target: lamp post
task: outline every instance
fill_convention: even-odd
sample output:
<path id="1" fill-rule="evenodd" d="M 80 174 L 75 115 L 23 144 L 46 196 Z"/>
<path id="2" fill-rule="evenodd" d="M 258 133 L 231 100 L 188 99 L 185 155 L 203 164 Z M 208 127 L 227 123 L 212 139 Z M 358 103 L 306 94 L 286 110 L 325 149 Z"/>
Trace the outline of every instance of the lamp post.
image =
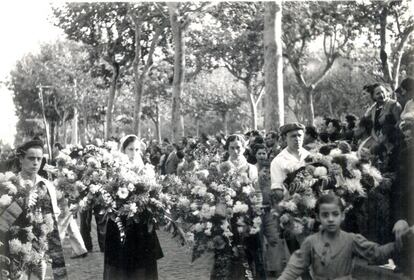
<path id="1" fill-rule="evenodd" d="M 48 161 L 50 162 L 52 155 L 52 150 L 50 145 L 50 141 L 49 128 L 46 118 L 44 105 L 43 96 L 43 89 L 52 88 L 51 86 L 44 86 L 40 85 L 36 87 L 39 89 L 39 97 L 41 105 L 42 117 L 45 129 L 46 137 L 46 141 L 48 152 Z"/>

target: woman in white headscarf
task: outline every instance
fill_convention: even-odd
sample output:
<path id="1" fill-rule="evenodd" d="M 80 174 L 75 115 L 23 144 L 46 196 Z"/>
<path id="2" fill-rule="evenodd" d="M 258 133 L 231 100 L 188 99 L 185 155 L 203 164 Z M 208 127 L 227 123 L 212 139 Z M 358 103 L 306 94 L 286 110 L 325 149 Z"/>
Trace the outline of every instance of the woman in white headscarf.
<path id="1" fill-rule="evenodd" d="M 164 257 L 154 228 L 149 228 L 147 224 L 141 220 L 146 220 L 144 216 L 139 222 L 132 222 L 124 223 L 126 236 L 125 241 L 121 242 L 118 228 L 114 221 L 108 220 L 105 243 L 104 266 L 104 280 L 111 280 L 115 279 L 122 280 L 137 279 L 154 280 L 158 279 L 157 264 L 157 260 Z M 122 138 L 120 151 L 128 156 L 132 169 L 138 172 L 144 168 L 144 164 L 141 157 L 141 149 L 143 145 L 136 135 L 129 135 Z M 145 213 L 140 214 L 145 216 Z"/>

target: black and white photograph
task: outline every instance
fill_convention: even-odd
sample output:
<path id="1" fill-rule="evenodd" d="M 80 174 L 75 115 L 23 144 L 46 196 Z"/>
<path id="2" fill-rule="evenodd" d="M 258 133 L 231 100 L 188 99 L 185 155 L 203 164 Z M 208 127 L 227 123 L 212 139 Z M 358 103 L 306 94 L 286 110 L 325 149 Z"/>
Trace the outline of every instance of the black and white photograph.
<path id="1" fill-rule="evenodd" d="M 295 0 L 254 1 L 93 1 L 7 0 L 0 3 L 0 204 L 0 280 L 412 280 L 414 277 L 414 0 L 371 0 L 317 1 Z"/>

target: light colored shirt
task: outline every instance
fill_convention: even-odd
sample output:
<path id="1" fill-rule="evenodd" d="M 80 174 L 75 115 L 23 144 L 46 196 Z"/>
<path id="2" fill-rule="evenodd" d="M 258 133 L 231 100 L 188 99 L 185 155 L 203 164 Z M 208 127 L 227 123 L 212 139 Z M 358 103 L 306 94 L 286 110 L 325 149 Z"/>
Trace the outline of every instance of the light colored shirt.
<path id="1" fill-rule="evenodd" d="M 412 99 L 408 101 L 405 106 L 404 109 L 401 114 L 401 121 L 408 121 L 406 120 L 414 121 L 414 100 Z"/>
<path id="2" fill-rule="evenodd" d="M 299 249 L 294 252 L 290 258 L 289 262 L 278 280 L 295 280 L 310 267 L 311 269 L 312 278 L 316 280 L 338 279 L 345 280 L 352 280 L 353 260 L 356 256 L 367 260 L 371 263 L 381 264 L 386 263 L 388 259 L 395 249 L 395 243 L 389 243 L 381 246 L 374 242 L 368 240 L 360 234 L 349 233 L 341 231 L 336 239 L 331 243 L 323 241 L 322 234 L 322 230 L 306 238 Z"/>
<path id="3" fill-rule="evenodd" d="M 300 160 L 294 155 L 288 152 L 287 148 L 285 148 L 272 160 L 270 169 L 271 177 L 271 189 L 281 189 L 287 191 L 283 184 L 288 174 L 295 171 L 301 167 L 305 165 L 305 159 L 310 153 L 306 150 L 304 148 L 300 148 L 299 152 Z"/>

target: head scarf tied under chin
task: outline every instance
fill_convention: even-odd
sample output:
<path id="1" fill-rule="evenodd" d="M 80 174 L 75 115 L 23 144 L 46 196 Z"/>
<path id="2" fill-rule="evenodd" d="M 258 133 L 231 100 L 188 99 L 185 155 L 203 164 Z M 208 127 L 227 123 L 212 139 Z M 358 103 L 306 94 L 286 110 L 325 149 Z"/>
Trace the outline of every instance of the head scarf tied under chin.
<path id="1" fill-rule="evenodd" d="M 121 138 L 120 143 L 120 151 L 123 153 L 125 153 L 125 148 L 131 143 L 138 140 L 140 148 L 141 151 L 145 151 L 146 150 L 146 146 L 137 136 L 133 134 L 129 134 Z"/>
<path id="2" fill-rule="evenodd" d="M 136 135 L 130 134 L 131 135 L 127 135 L 121 138 L 120 143 L 120 152 L 124 153 L 125 155 L 125 149 L 129 144 L 135 142 L 133 141 L 138 141 L 140 145 L 140 150 L 142 155 L 142 150 L 145 150 L 145 144 L 142 143 Z M 135 157 L 133 164 L 133 169 L 139 170 L 143 168 L 144 166 L 143 160 L 142 159 L 140 154 L 139 156 Z"/>

